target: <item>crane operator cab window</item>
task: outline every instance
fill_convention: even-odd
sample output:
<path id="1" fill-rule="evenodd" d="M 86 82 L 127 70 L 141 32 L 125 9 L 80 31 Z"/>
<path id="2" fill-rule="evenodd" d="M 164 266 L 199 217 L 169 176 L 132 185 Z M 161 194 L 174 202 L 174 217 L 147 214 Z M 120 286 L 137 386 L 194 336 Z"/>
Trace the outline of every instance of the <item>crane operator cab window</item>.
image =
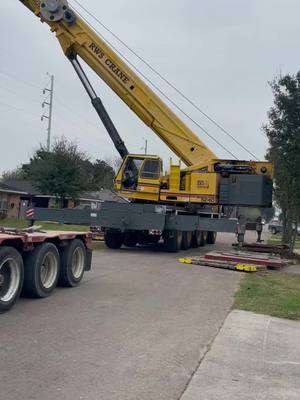
<path id="1" fill-rule="evenodd" d="M 145 159 L 143 164 L 142 167 L 140 177 L 143 179 L 147 179 L 156 180 L 160 179 L 161 171 L 161 163 L 159 159 Z"/>
<path id="2" fill-rule="evenodd" d="M 159 180 L 161 173 L 161 160 L 157 159 L 137 158 L 129 157 L 126 162 L 123 172 L 122 183 L 122 189 L 129 190 L 137 190 L 139 179 L 146 180 Z"/>

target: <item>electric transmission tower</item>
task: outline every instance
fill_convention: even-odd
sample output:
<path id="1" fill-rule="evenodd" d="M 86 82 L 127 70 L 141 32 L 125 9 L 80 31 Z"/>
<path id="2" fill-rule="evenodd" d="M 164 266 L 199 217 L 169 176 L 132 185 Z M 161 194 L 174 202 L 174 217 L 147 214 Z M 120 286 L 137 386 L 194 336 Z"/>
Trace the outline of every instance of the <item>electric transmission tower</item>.
<path id="1" fill-rule="evenodd" d="M 42 108 L 47 108 L 46 112 L 44 112 L 41 118 L 41 121 L 44 121 L 44 119 L 48 119 L 47 136 L 47 151 L 50 151 L 51 141 L 52 116 L 53 109 L 53 105 L 54 83 L 54 75 L 46 74 L 50 76 L 50 81 L 47 86 L 43 89 L 43 95 L 47 95 L 44 100 L 42 104 Z"/>

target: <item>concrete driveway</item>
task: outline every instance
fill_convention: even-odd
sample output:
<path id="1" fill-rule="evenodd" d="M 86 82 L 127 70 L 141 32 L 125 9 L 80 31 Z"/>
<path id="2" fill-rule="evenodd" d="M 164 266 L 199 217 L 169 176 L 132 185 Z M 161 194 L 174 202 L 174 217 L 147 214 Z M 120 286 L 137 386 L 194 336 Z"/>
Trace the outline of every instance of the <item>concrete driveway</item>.
<path id="1" fill-rule="evenodd" d="M 197 266 L 182 265 L 177 262 L 178 256 L 145 249 L 112 251 L 104 249 L 94 253 L 93 272 L 87 273 L 80 287 L 73 289 L 58 289 L 53 296 L 44 300 L 21 299 L 11 312 L 0 317 L 0 398 L 4 400 L 75 400 L 79 399 L 98 400 L 174 400 L 180 398 L 203 357 L 219 330 L 233 302 L 233 295 L 242 276 L 238 273 Z M 223 236 L 219 245 L 222 248 L 229 237 Z M 199 254 L 200 250 L 194 250 L 183 254 Z"/>
<path id="2" fill-rule="evenodd" d="M 300 400 L 300 322 L 276 318 L 264 315 L 258 315 L 250 312 L 235 310 L 228 316 L 210 351 L 208 352 L 182 398 L 182 400 L 214 400 L 219 399 L 228 400 Z"/>

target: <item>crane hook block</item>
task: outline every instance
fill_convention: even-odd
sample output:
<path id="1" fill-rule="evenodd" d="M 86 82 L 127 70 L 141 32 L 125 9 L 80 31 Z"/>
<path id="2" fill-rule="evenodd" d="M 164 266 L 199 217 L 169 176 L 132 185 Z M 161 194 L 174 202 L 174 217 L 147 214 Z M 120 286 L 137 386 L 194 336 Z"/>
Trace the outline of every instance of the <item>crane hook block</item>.
<path id="1" fill-rule="evenodd" d="M 40 5 L 41 9 L 41 14 L 43 18 L 47 21 L 52 22 L 57 22 L 63 20 L 70 24 L 74 23 L 76 19 L 76 15 L 69 7 L 67 0 L 42 0 Z"/>

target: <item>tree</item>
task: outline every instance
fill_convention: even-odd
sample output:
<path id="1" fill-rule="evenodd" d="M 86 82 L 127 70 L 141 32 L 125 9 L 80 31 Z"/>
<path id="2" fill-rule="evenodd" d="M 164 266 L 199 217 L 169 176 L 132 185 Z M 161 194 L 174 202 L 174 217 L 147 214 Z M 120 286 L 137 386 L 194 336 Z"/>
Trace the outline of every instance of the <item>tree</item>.
<path id="1" fill-rule="evenodd" d="M 291 252 L 294 247 L 300 213 L 300 70 L 295 76 L 289 75 L 274 79 L 270 84 L 274 97 L 274 103 L 268 114 L 269 122 L 263 128 L 270 142 L 270 147 L 267 154 L 267 158 L 274 163 L 275 173 L 275 199 L 282 211 L 283 223 L 283 242 L 288 243 L 291 247 Z"/>
<path id="2" fill-rule="evenodd" d="M 39 190 L 44 194 L 51 194 L 61 201 L 66 198 L 70 198 L 76 200 L 82 194 L 87 191 L 98 190 L 102 187 L 112 187 L 114 173 L 112 169 L 103 161 L 98 160 L 93 164 L 85 153 L 80 151 L 77 144 L 68 140 L 63 137 L 55 141 L 49 153 L 46 148 L 42 146 L 35 152 L 29 163 L 22 167 L 27 178 L 32 181 Z"/>
<path id="3" fill-rule="evenodd" d="M 97 189 L 98 190 L 102 188 L 106 188 L 111 189 L 113 188 L 115 173 L 112 167 L 105 162 L 105 161 L 97 159 L 95 163 L 92 164 L 93 178 L 93 184 Z"/>
<path id="4" fill-rule="evenodd" d="M 121 166 L 123 161 L 121 157 L 119 156 L 108 156 L 110 157 L 106 157 L 105 160 L 106 164 L 107 164 L 114 170 L 115 174 L 115 176 L 118 172 Z"/>
<path id="5" fill-rule="evenodd" d="M 2 174 L 2 180 L 10 180 L 21 179 L 25 179 L 26 177 L 26 175 L 22 167 L 18 167 L 14 169 L 9 171 L 4 171 Z"/>

